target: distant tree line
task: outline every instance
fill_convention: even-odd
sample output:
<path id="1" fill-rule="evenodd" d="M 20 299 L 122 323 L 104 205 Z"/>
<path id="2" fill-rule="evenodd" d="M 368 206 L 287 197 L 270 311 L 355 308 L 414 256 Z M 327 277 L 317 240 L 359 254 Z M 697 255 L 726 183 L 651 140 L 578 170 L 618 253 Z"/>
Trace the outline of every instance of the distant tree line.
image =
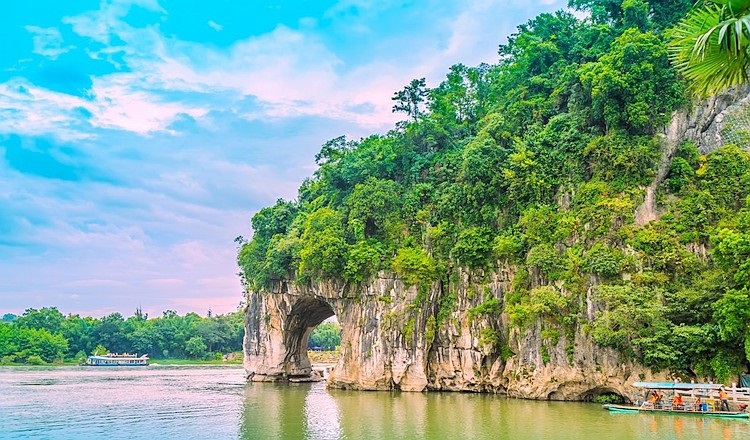
<path id="1" fill-rule="evenodd" d="M 224 353 L 242 351 L 243 325 L 243 313 L 239 311 L 223 315 L 204 317 L 192 312 L 180 317 L 174 310 L 164 311 L 161 317 L 149 319 L 139 308 L 133 316 L 126 319 L 119 313 L 112 313 L 99 319 L 70 314 L 65 316 L 56 307 L 45 307 L 38 310 L 33 308 L 28 309 L 20 316 L 5 314 L 0 321 L 0 364 L 21 363 L 35 364 L 76 360 L 82 360 L 94 352 L 129 352 L 146 354 L 155 359 L 174 358 L 208 359 L 220 356 Z"/>
<path id="2" fill-rule="evenodd" d="M 308 339 L 308 349 L 317 350 L 333 351 L 341 344 L 340 328 L 339 324 L 332 322 L 324 322 L 317 326 L 310 335 Z"/>

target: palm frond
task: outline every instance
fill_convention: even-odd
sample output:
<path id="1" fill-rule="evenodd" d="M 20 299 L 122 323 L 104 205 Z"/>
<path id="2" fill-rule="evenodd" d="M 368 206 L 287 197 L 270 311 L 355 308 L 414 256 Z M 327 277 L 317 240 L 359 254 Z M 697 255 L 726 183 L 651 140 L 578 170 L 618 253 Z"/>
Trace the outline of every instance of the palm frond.
<path id="1" fill-rule="evenodd" d="M 750 64 L 750 0 L 708 0 L 704 7 L 693 9 L 671 32 L 671 42 L 669 46 L 669 55 L 673 64 L 691 83 L 693 92 L 701 97 L 720 92 L 725 89 L 748 81 L 748 71 Z M 737 10 L 742 10 L 743 14 L 737 14 Z"/>

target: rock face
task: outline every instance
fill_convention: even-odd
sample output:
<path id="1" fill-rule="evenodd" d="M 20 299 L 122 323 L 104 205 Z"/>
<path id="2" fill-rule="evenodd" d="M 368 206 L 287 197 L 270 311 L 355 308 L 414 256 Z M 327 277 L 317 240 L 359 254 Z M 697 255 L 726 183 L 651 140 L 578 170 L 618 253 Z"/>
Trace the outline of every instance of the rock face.
<path id="1" fill-rule="evenodd" d="M 562 400 L 587 400 L 605 392 L 631 396 L 631 382 L 653 378 L 648 370 L 624 361 L 612 350 L 596 346 L 580 327 L 571 332 L 572 340 L 563 334 L 554 344 L 541 336 L 541 322 L 523 332 L 507 327 L 507 315 L 481 311 L 484 304 L 500 307 L 514 275 L 514 266 L 504 266 L 489 274 L 462 273 L 447 285 L 436 283 L 423 293 L 415 286 L 406 286 L 392 274 L 383 273 L 369 284 L 357 285 L 318 283 L 302 287 L 280 281 L 271 292 L 250 294 L 245 337 L 245 367 L 252 381 L 292 380 L 310 375 L 312 369 L 306 353 L 306 341 L 312 329 L 325 319 L 335 314 L 342 328 L 341 355 L 328 380 L 329 386 L 348 389 L 417 391 L 434 390 L 489 392 L 524 398 Z"/>
<path id="2" fill-rule="evenodd" d="M 641 380 L 667 380 L 666 376 L 656 376 L 648 369 L 625 360 L 615 351 L 596 345 L 584 329 L 593 320 L 598 306 L 591 298 L 591 287 L 581 300 L 575 322 L 552 324 L 539 319 L 523 329 L 510 326 L 503 305 L 517 271 L 516 266 L 499 264 L 490 272 L 468 272 L 457 269 L 449 282 L 419 287 L 406 285 L 393 274 L 384 271 L 367 283 L 354 285 L 333 281 L 298 286 L 291 280 L 277 281 L 268 292 L 249 293 L 244 346 L 244 366 L 252 381 L 297 380 L 311 375 L 312 369 L 306 350 L 306 342 L 311 331 L 324 320 L 335 314 L 342 329 L 341 355 L 328 380 L 329 386 L 348 389 L 417 391 L 440 390 L 500 393 L 519 398 L 562 400 L 589 400 L 603 393 L 616 393 L 632 399 L 632 383 Z M 644 224 L 658 217 L 654 199 L 656 189 L 667 173 L 670 160 L 678 145 L 685 140 L 694 140 L 705 153 L 721 142 L 723 118 L 729 111 L 748 104 L 748 89 L 743 89 L 711 99 L 691 112 L 677 113 L 664 133 L 666 148 L 654 183 L 647 190 L 645 201 L 634 214 L 636 223 Z"/>
<path id="3" fill-rule="evenodd" d="M 733 119 L 743 118 L 738 113 L 746 112 L 750 105 L 750 85 L 729 90 L 724 93 L 712 97 L 689 109 L 676 112 L 662 134 L 665 145 L 655 179 L 646 189 L 645 199 L 636 212 L 635 221 L 637 225 L 643 225 L 658 218 L 655 195 L 656 191 L 667 175 L 669 166 L 678 146 L 685 141 L 691 141 L 695 143 L 702 154 L 706 154 L 727 143 L 737 142 L 727 128 L 727 122 Z M 750 131 L 749 121 L 740 121 L 745 132 Z"/>

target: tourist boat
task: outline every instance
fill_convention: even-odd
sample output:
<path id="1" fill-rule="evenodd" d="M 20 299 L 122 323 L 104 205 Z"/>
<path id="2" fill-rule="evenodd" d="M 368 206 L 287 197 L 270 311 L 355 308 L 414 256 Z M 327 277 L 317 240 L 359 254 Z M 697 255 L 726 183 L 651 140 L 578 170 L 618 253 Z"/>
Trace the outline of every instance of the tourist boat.
<path id="1" fill-rule="evenodd" d="M 145 354 L 140 356 L 127 353 L 120 354 L 116 353 L 109 353 L 101 356 L 93 355 L 88 357 L 86 361 L 85 365 L 90 366 L 147 366 L 149 360 L 148 355 Z"/>
<path id="2" fill-rule="evenodd" d="M 749 419 L 750 415 L 746 411 L 748 406 L 747 402 L 750 398 L 747 389 L 740 389 L 733 386 L 727 390 L 731 401 L 730 407 L 735 406 L 738 411 L 722 411 L 718 409 L 720 404 L 719 391 L 723 386 L 719 384 L 655 382 L 635 382 L 634 386 L 640 390 L 639 395 L 643 395 L 643 399 L 637 397 L 635 405 L 605 404 L 603 408 L 614 413 L 652 413 L 682 415 L 689 415 L 719 418 L 734 418 Z M 655 391 L 659 394 L 664 393 L 665 397 L 660 400 L 654 401 L 645 397 L 645 396 Z M 673 397 L 678 395 L 682 397 L 683 405 L 672 405 Z"/>

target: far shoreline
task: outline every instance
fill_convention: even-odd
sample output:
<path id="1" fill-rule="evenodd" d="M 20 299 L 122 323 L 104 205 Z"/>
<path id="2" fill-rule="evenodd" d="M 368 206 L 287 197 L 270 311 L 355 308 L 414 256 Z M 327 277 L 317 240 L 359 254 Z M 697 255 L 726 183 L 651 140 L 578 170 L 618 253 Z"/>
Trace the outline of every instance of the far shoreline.
<path id="1" fill-rule="evenodd" d="M 242 360 L 230 361 L 222 361 L 210 360 L 206 361 L 191 359 L 166 359 L 164 360 L 158 360 L 149 363 L 146 367 L 155 366 L 242 366 Z M 61 363 L 57 362 L 40 364 L 14 363 L 0 364 L 0 368 L 3 367 L 73 367 L 82 366 L 90 367 L 77 362 L 66 361 Z M 118 367 L 133 368 L 137 368 L 139 367 L 119 366 Z M 103 369 L 108 367 L 99 367 Z"/>

